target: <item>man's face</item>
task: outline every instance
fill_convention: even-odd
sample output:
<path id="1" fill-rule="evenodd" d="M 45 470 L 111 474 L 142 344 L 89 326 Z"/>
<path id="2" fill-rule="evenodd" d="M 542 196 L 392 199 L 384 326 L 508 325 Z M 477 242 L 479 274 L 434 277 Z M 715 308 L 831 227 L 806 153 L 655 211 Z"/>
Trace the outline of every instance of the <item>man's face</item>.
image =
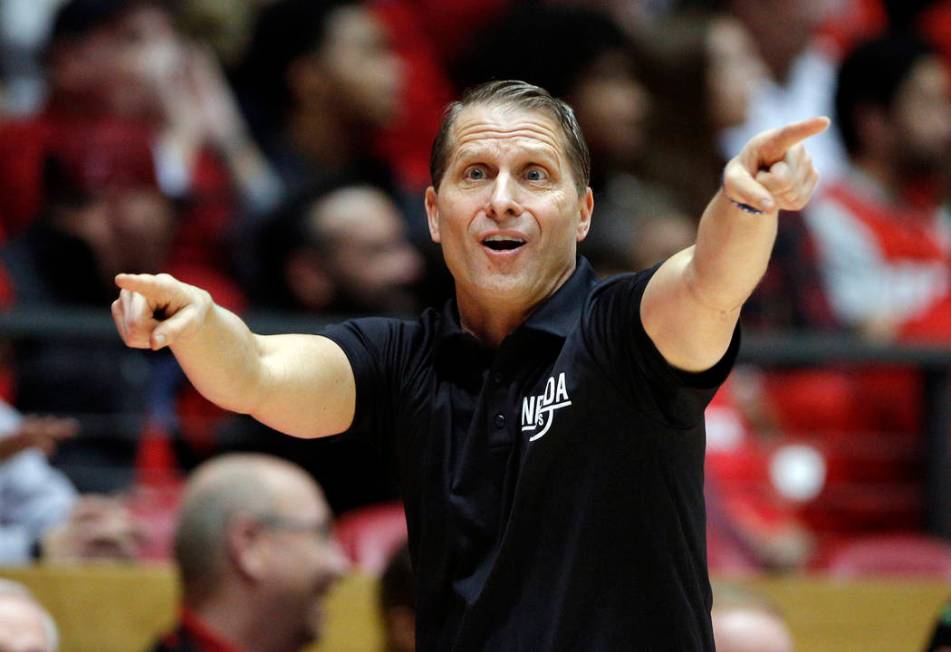
<path id="1" fill-rule="evenodd" d="M 951 151 L 951 106 L 948 95 L 949 90 L 948 75 L 940 60 L 935 57 L 920 60 L 911 70 L 908 79 L 904 81 L 895 99 L 891 113 L 891 119 L 895 134 L 896 160 L 902 167 L 903 174 L 908 175 L 933 173 L 942 169 Z"/>
<path id="2" fill-rule="evenodd" d="M 406 238 L 404 222 L 392 201 L 381 191 L 368 187 L 344 188 L 332 194 L 318 203 L 313 216 L 318 222 L 316 228 L 321 231 L 329 245 L 325 262 L 340 293 L 353 304 L 369 310 L 390 312 L 411 311 L 416 309 L 410 287 L 420 279 L 423 269 L 422 259 Z"/>
<path id="3" fill-rule="evenodd" d="M 321 493 L 313 483 L 297 477 L 288 477 L 281 479 L 275 478 L 276 487 L 274 493 L 277 502 L 271 525 L 268 529 L 267 579 L 266 598 L 274 630 L 280 637 L 302 647 L 319 639 L 325 618 L 323 604 L 326 594 L 347 570 L 348 564 L 342 550 L 331 535 L 331 512 Z"/>
<path id="4" fill-rule="evenodd" d="M 44 627 L 42 615 L 36 606 L 24 598 L 17 596 L 0 596 L 0 652 L 49 652 L 52 648 L 52 644 Z"/>
<path id="5" fill-rule="evenodd" d="M 132 8 L 110 23 L 101 26 L 63 52 L 58 59 L 54 76 L 72 92 L 94 100 L 100 107 L 118 115 L 139 118 L 151 118 L 161 114 L 163 108 L 160 104 L 160 85 L 168 83 L 176 75 L 182 74 L 184 51 L 167 12 L 156 6 L 145 5 Z"/>
<path id="6" fill-rule="evenodd" d="M 645 124 L 649 103 L 648 94 L 634 76 L 628 56 L 620 52 L 611 52 L 603 55 L 595 61 L 572 92 L 572 104 L 592 153 L 592 158 L 605 160 L 609 165 L 625 165 L 637 159 L 643 144 Z"/>
<path id="7" fill-rule="evenodd" d="M 403 78 L 401 63 L 391 46 L 383 26 L 367 8 L 358 6 L 346 6 L 335 11 L 328 23 L 328 37 L 320 56 L 321 64 L 332 81 L 342 110 L 352 113 L 364 122 L 378 126 L 385 126 L 395 117 Z"/>
<path id="8" fill-rule="evenodd" d="M 459 301 L 472 300 L 485 306 L 504 304 L 528 309 L 552 294 L 574 270 L 577 244 L 588 232 L 593 204 L 590 188 L 579 196 L 560 126 L 545 113 L 501 105 L 474 105 L 461 110 L 453 125 L 446 169 L 438 190 L 427 189 L 426 206 L 432 239 L 442 245 L 444 258 L 454 278 Z"/>

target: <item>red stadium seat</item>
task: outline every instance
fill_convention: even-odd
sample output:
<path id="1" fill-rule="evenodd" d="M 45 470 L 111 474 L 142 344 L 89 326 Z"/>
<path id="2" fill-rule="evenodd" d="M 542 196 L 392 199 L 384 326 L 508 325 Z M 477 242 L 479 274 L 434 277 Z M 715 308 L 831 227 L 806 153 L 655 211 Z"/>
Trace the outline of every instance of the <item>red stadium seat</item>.
<path id="1" fill-rule="evenodd" d="M 335 529 L 337 538 L 356 570 L 373 575 L 380 575 L 393 552 L 407 539 L 407 529 L 404 511 L 401 503 L 393 502 L 360 508 L 343 514 L 337 519 Z"/>

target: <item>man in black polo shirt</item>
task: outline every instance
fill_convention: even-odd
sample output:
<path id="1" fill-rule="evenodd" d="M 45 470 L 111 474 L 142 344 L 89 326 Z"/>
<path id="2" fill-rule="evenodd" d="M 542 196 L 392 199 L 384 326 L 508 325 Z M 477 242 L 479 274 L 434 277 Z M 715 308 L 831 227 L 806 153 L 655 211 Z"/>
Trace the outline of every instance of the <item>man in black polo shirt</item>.
<path id="1" fill-rule="evenodd" d="M 780 209 L 801 209 L 818 178 L 800 141 L 828 126 L 820 117 L 756 136 L 724 170 L 724 188 L 713 198 L 700 223 L 697 244 L 649 270 L 599 282 L 575 248 L 588 232 L 593 208 L 587 150 L 570 107 L 523 82 L 491 82 L 450 106 L 433 150 L 433 184 L 425 197 L 430 229 L 455 280 L 456 296 L 442 311 L 429 310 L 417 320 L 359 319 L 329 328 L 323 335 L 256 336 L 234 315 L 213 304 L 206 292 L 165 276 L 121 275 L 113 315 L 127 345 L 148 348 L 170 346 L 190 379 L 209 399 L 296 436 L 315 437 L 348 431 L 366 436 L 397 458 L 418 590 L 417 639 L 421 651 L 712 650 L 703 504 L 704 407 L 732 365 L 738 345 L 738 312 L 766 268 Z"/>

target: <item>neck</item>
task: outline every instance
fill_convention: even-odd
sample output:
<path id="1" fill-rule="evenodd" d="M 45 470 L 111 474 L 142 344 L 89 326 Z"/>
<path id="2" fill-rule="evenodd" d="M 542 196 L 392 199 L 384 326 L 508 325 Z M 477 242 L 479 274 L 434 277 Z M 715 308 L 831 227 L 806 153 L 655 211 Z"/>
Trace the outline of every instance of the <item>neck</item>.
<path id="1" fill-rule="evenodd" d="M 917 209 L 926 210 L 932 210 L 940 204 L 943 187 L 939 178 L 932 174 L 922 173 L 911 175 L 903 175 L 894 165 L 872 157 L 864 157 L 855 160 L 855 164 L 858 169 L 871 178 L 884 189 L 887 195 L 895 202 L 910 205 Z"/>
<path id="2" fill-rule="evenodd" d="M 364 143 L 364 139 L 355 137 L 353 129 L 346 122 L 346 117 L 331 111 L 323 111 L 316 107 L 304 107 L 292 113 L 288 121 L 287 132 L 296 149 L 307 159 L 323 168 L 334 170 L 345 169 L 356 159 Z"/>
<path id="3" fill-rule="evenodd" d="M 526 307 L 493 300 L 491 306 L 487 304 L 484 298 L 467 295 L 457 289 L 457 300 L 460 317 L 460 322 L 464 330 L 468 332 L 485 345 L 494 349 L 498 348 L 504 339 L 521 325 L 527 318 L 534 306 Z"/>
<path id="4" fill-rule="evenodd" d="M 250 652 L 289 652 L 297 648 L 288 641 L 280 640 L 276 633 L 274 625 L 253 603 L 246 595 L 238 595 L 234 593 L 224 593 L 211 600 L 198 604 L 188 604 L 189 610 L 200 619 L 203 624 L 215 633 L 215 635 L 237 649 Z"/>
<path id="5" fill-rule="evenodd" d="M 875 157 L 865 156 L 854 159 L 855 166 L 863 173 L 875 181 L 878 185 L 882 187 L 889 196 L 894 197 L 900 196 L 901 186 L 899 177 L 892 167 L 883 161 Z"/>
<path id="6" fill-rule="evenodd" d="M 498 348 L 505 339 L 509 335 L 525 322 L 534 310 L 557 291 L 568 279 L 577 267 L 573 261 L 560 275 L 553 277 L 551 282 L 538 287 L 536 291 L 530 293 L 530 299 L 506 298 L 493 289 L 477 288 L 472 292 L 456 283 L 456 295 L 461 325 L 464 330 L 472 335 L 484 345 L 494 349 Z"/>

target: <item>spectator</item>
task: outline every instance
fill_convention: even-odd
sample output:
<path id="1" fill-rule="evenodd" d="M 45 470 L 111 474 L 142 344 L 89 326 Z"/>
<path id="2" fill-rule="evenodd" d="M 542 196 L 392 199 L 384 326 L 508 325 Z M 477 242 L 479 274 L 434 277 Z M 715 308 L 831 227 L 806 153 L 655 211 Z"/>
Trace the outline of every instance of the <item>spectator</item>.
<path id="1" fill-rule="evenodd" d="M 76 491 L 64 475 L 49 464 L 44 454 L 50 454 L 60 440 L 75 434 L 75 423 L 59 419 L 23 418 L 6 404 L 0 403 L 0 474 L 0 495 L 4 496 L 0 504 L 0 565 L 24 564 L 31 561 L 38 553 L 43 538 L 50 530 L 67 521 L 77 499 Z"/>
<path id="2" fill-rule="evenodd" d="M 750 113 L 745 123 L 724 133 L 722 152 L 728 156 L 757 132 L 816 115 L 832 115 L 832 101 L 835 78 L 835 62 L 825 45 L 818 42 L 817 35 L 827 10 L 827 0 L 805 0 L 794 2 L 783 0 L 729 0 L 726 6 L 748 29 L 766 66 L 766 74 L 753 92 Z M 830 130 L 816 138 L 810 151 L 817 169 L 822 170 L 823 179 L 828 180 L 836 177 L 845 160 L 843 148 L 835 133 Z"/>
<path id="3" fill-rule="evenodd" d="M 150 142 L 158 184 L 164 195 L 180 201 L 183 214 L 170 263 L 181 268 L 179 273 L 201 279 L 215 274 L 214 284 L 235 290 L 228 280 L 228 254 L 225 237 L 236 215 L 235 189 L 250 201 L 266 204 L 276 198 L 263 159 L 256 151 L 212 57 L 176 33 L 171 16 L 163 4 L 152 0 L 70 0 L 57 12 L 46 56 L 50 87 L 49 98 L 39 115 L 6 125 L 0 135 L 0 194 L 5 200 L 0 217 L 8 237 L 20 232 L 43 211 L 43 165 L 52 146 L 79 139 L 91 128 L 124 126 Z"/>
<path id="4" fill-rule="evenodd" d="M 718 136 L 725 130 L 742 124 L 747 120 L 751 92 L 762 75 L 763 66 L 750 36 L 743 24 L 728 14 L 692 11 L 675 15 L 655 26 L 644 39 L 645 58 L 642 75 L 652 97 L 648 146 L 651 155 L 644 157 L 643 166 L 645 176 L 665 188 L 688 214 L 699 220 L 709 198 L 719 188 L 725 160 L 719 150 Z"/>
<path id="5" fill-rule="evenodd" d="M 132 265 L 141 270 L 157 270 L 163 265 L 178 222 L 173 206 L 158 189 L 148 138 L 142 132 L 115 124 L 103 123 L 76 133 L 71 139 L 56 143 L 44 162 L 45 212 L 24 233 L 0 251 L 0 262 L 11 286 L 15 305 L 33 307 L 55 305 L 98 308 L 109 297 L 111 280 L 117 270 Z M 54 340 L 26 339 L 17 343 L 14 358 L 18 408 L 23 411 L 75 415 L 82 423 L 83 436 L 64 442 L 53 459 L 80 490 L 111 493 L 131 483 L 139 422 L 145 408 L 145 387 L 149 379 L 149 362 L 129 357 L 112 342 L 66 337 Z"/>
<path id="6" fill-rule="evenodd" d="M 153 648 L 154 652 L 233 650 L 280 652 L 295 652 L 319 638 L 324 616 L 322 602 L 328 590 L 346 572 L 346 559 L 331 535 L 331 514 L 319 488 L 305 472 L 286 461 L 259 455 L 230 455 L 217 458 L 198 468 L 187 482 L 174 547 L 183 590 L 181 621 L 175 630 L 162 638 Z"/>
<path id="7" fill-rule="evenodd" d="M 712 614 L 713 626 L 716 649 L 720 652 L 792 652 L 794 648 L 793 640 L 788 628 L 779 612 L 764 598 L 750 591 L 737 586 L 721 585 L 714 587 L 714 596 Z"/>
<path id="8" fill-rule="evenodd" d="M 304 311 L 314 314 L 407 314 L 419 309 L 412 287 L 422 279 L 422 259 L 407 239 L 405 224 L 392 200 L 382 191 L 371 186 L 343 185 L 303 200 L 288 210 L 282 218 L 269 225 L 260 243 L 259 259 L 263 261 L 262 272 L 271 277 L 260 293 L 260 304 L 281 310 Z"/>
<path id="9" fill-rule="evenodd" d="M 48 463 L 45 456 L 51 453 L 61 441 L 76 434 L 77 426 L 74 420 L 49 417 L 23 417 L 4 404 L 0 403 L 0 430 L 5 431 L 0 437 L 0 493 L 4 498 L 0 503 L 0 565 L 24 564 L 38 559 L 48 562 L 73 562 L 92 559 L 128 560 L 136 558 L 142 543 L 139 529 L 124 506 L 116 499 L 93 495 L 79 496 L 67 478 Z"/>
<path id="10" fill-rule="evenodd" d="M 416 620 L 415 597 L 415 581 L 408 546 L 404 544 L 394 552 L 382 575 L 379 595 L 384 634 L 384 645 L 383 652 L 415 652 L 415 624 Z"/>
<path id="11" fill-rule="evenodd" d="M 381 24 L 365 5 L 344 0 L 317 3 L 310 0 L 277 0 L 261 11 L 241 75 L 252 121 L 260 132 L 269 156 L 284 184 L 286 198 L 293 200 L 309 188 L 344 176 L 391 187 L 391 173 L 369 150 L 375 130 L 394 120 L 401 83 L 401 69 Z"/>
<path id="12" fill-rule="evenodd" d="M 835 316 L 847 326 L 874 337 L 892 339 L 908 329 L 947 340 L 949 317 L 949 266 L 951 255 L 947 216 L 939 208 L 943 190 L 943 175 L 951 153 L 951 105 L 948 100 L 949 79 L 940 59 L 922 42 L 911 36 L 884 36 L 866 43 L 851 53 L 840 68 L 835 98 L 839 130 L 849 152 L 849 164 L 839 182 L 828 185 L 805 214 L 806 223 L 817 244 L 823 281 Z"/>
<path id="13" fill-rule="evenodd" d="M 5 652 L 56 652 L 58 648 L 58 632 L 54 621 L 44 607 L 34 598 L 26 587 L 10 580 L 0 579 L 0 648 Z"/>

